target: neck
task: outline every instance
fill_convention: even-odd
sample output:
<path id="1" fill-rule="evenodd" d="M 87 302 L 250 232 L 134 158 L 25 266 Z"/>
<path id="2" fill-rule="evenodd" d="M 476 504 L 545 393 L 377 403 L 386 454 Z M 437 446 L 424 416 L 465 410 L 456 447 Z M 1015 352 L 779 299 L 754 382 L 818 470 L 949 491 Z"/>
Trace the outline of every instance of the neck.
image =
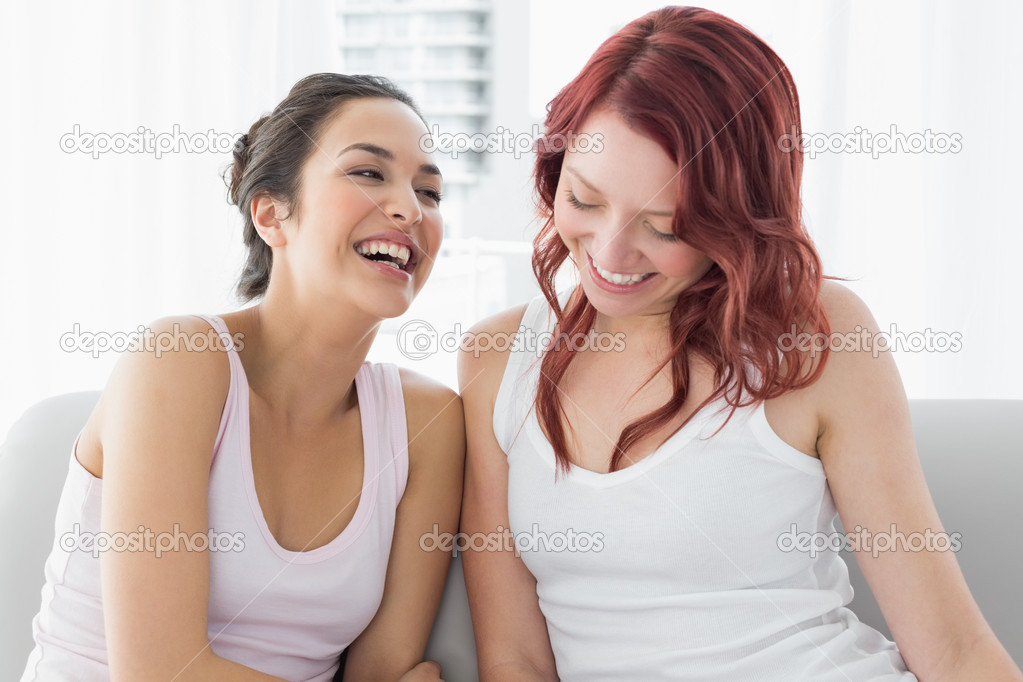
<path id="1" fill-rule="evenodd" d="M 597 311 L 594 321 L 593 328 L 594 332 L 615 336 L 620 334 L 627 349 L 634 351 L 644 349 L 645 354 L 662 350 L 667 351 L 670 347 L 670 311 L 662 314 L 638 315 L 616 318 L 606 316 Z"/>
<path id="2" fill-rule="evenodd" d="M 364 362 L 381 321 L 350 305 L 337 307 L 328 314 L 323 305 L 306 304 L 292 296 L 282 297 L 271 288 L 259 304 L 239 312 L 236 325 L 243 334 L 243 348 L 240 353 L 255 407 L 278 428 L 295 433 L 314 431 L 337 422 L 355 403 L 354 378 Z"/>

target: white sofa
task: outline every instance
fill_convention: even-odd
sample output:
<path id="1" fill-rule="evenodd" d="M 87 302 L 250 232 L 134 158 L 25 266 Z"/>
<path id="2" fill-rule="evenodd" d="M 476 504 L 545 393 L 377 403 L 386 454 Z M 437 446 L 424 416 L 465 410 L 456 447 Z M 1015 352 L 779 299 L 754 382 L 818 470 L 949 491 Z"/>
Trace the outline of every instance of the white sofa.
<path id="1" fill-rule="evenodd" d="M 991 626 L 1019 665 L 1023 665 L 1023 583 L 1020 579 L 1023 547 L 1018 533 L 1023 507 L 1023 401 L 977 400 L 910 400 L 910 404 L 918 451 L 931 492 L 947 531 L 963 534 L 958 559 L 976 599 Z M 32 645 L 30 621 L 40 606 L 44 562 L 53 544 L 55 510 L 67 471 L 72 443 L 95 405 L 99 391 L 60 395 L 35 404 L 14 424 L 0 450 L 0 537 L 7 538 L 0 569 L 0 680 L 18 680 Z M 447 682 L 471 681 L 477 679 L 474 644 L 460 561 L 453 559 L 442 604 L 427 650 L 427 657 L 441 662 Z M 845 556 L 856 595 L 850 606 L 860 619 L 891 636 L 853 557 Z"/>

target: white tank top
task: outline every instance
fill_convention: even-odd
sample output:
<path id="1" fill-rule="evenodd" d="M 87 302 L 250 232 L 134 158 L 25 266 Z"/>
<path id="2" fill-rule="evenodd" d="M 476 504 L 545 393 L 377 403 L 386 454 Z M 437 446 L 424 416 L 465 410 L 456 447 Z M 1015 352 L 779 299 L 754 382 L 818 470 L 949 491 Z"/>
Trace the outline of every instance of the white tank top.
<path id="1" fill-rule="evenodd" d="M 833 533 L 836 510 L 821 462 L 789 446 L 769 426 L 762 406 L 737 409 L 725 428 L 710 438 L 729 413 L 724 400 L 709 404 L 651 455 L 624 469 L 604 475 L 574 466 L 555 481 L 556 459 L 533 410 L 539 374 L 538 353 L 517 341 L 511 352 L 495 404 L 493 426 L 509 465 L 509 518 L 516 548 L 533 576 L 560 677 L 563 682 L 613 680 L 691 680 L 731 682 L 746 680 L 853 682 L 868 680 L 915 682 L 895 645 L 844 607 L 854 597 L 845 562 L 831 549 L 815 555 L 779 549 L 778 537 L 792 530 Z M 530 302 L 520 326 L 536 334 L 553 330 L 555 316 L 540 295 Z"/>

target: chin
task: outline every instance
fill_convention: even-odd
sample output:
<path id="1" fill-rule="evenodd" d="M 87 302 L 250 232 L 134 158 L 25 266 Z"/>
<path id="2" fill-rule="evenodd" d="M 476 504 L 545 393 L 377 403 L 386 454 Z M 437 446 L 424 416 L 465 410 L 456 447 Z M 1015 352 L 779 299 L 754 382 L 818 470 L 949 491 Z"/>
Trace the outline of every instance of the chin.
<path id="1" fill-rule="evenodd" d="M 670 314 L 676 300 L 667 301 L 663 300 L 663 293 L 654 288 L 633 296 L 619 296 L 605 291 L 596 286 L 592 281 L 584 281 L 582 286 L 587 298 L 596 311 L 605 317 L 615 319 L 633 317 L 643 315 Z"/>
<path id="2" fill-rule="evenodd" d="M 592 306 L 602 315 L 613 318 L 627 317 L 642 312 L 643 308 L 647 306 L 649 302 L 644 296 L 642 301 L 637 297 L 632 300 L 623 300 L 598 288 L 591 281 L 583 284 L 583 290 Z"/>
<path id="3" fill-rule="evenodd" d="M 407 313 L 411 306 L 412 300 L 392 296 L 387 300 L 380 300 L 374 301 L 372 305 L 365 306 L 370 314 L 385 319 L 393 319 L 398 318 Z M 386 298 L 381 296 L 379 299 Z"/>

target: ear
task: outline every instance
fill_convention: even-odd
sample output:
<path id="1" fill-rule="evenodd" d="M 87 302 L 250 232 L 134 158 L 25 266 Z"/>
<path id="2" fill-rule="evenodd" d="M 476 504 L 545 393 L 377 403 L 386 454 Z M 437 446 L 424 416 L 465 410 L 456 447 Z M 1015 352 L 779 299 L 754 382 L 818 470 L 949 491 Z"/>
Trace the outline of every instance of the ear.
<path id="1" fill-rule="evenodd" d="M 284 229 L 279 216 L 287 216 L 286 207 L 281 203 L 264 194 L 253 197 L 250 206 L 250 211 L 255 228 L 261 237 L 269 246 L 274 247 L 284 246 L 287 240 L 284 233 Z"/>

